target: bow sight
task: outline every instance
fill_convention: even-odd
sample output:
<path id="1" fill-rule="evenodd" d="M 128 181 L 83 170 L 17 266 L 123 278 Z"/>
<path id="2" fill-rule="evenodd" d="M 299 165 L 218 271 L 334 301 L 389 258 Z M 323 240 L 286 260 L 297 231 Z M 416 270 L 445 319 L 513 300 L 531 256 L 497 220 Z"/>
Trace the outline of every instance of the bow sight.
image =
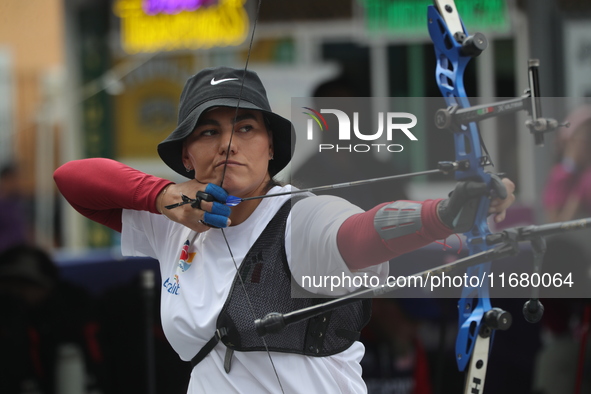
<path id="1" fill-rule="evenodd" d="M 452 131 L 466 127 L 466 125 L 472 122 L 478 122 L 490 118 L 508 114 L 524 110 L 531 116 L 525 123 L 534 137 L 535 144 L 538 146 L 544 146 L 544 133 L 551 132 L 560 127 L 568 127 L 568 123 L 560 124 L 557 120 L 549 118 L 545 118 L 541 116 L 541 111 L 539 80 L 538 74 L 539 64 L 539 59 L 530 59 L 528 62 L 529 87 L 521 97 L 489 104 L 484 104 L 468 107 L 470 108 L 461 108 L 456 103 L 447 108 L 438 110 L 435 115 L 435 125 L 440 129 L 448 129 Z M 490 164 L 490 160 L 487 156 L 484 166 Z"/>

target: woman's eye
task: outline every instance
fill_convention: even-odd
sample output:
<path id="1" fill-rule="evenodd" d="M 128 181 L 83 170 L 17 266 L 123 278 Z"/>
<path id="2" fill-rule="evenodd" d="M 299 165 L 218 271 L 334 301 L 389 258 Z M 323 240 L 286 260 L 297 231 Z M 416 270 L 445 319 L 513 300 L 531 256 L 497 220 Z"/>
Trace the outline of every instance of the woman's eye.
<path id="1" fill-rule="evenodd" d="M 217 131 L 213 129 L 206 129 L 208 130 L 204 130 L 199 133 L 200 136 L 210 136 L 215 135 Z"/>
<path id="2" fill-rule="evenodd" d="M 244 125 L 246 126 L 241 126 L 238 130 L 238 132 L 244 133 L 249 131 L 253 129 L 253 127 L 249 125 Z"/>

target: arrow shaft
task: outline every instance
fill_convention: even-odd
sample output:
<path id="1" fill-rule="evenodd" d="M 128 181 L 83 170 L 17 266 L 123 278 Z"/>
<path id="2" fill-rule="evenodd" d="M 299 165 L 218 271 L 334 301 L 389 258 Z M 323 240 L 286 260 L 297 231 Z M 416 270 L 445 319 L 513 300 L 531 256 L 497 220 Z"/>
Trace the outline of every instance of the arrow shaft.
<path id="1" fill-rule="evenodd" d="M 440 173 L 444 173 L 445 172 L 439 169 L 432 170 L 429 170 L 406 174 L 395 175 L 348 182 L 309 188 L 285 192 L 242 198 L 240 198 L 229 196 L 229 199 L 234 198 L 241 202 L 251 200 L 287 195 L 306 193 L 313 193 L 321 191 L 364 185 L 366 184 L 385 181 L 389 180 L 402 179 L 425 175 Z"/>

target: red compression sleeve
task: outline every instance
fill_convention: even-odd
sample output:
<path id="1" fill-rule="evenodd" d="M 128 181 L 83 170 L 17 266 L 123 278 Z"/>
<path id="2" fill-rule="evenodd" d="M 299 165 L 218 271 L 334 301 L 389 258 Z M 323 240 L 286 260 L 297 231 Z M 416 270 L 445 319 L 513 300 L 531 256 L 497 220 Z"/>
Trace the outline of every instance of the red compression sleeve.
<path id="1" fill-rule="evenodd" d="M 366 212 L 351 216 L 341 226 L 337 235 L 337 244 L 341 255 L 351 270 L 356 270 L 382 263 L 400 255 L 417 249 L 440 239 L 444 239 L 453 234 L 453 230 L 442 224 L 437 215 L 437 205 L 441 199 L 436 200 L 427 200 L 422 203 L 421 217 L 422 228 L 415 233 L 385 241 L 380 236 L 374 227 L 374 217 L 378 210 L 390 203 L 383 203 Z"/>
<path id="2" fill-rule="evenodd" d="M 157 214 L 156 199 L 163 187 L 173 182 L 150 175 L 109 159 L 97 158 L 70 161 L 57 169 L 54 174 L 54 179 L 59 189 L 69 203 L 80 213 L 88 218 L 120 232 L 122 228 L 122 209 L 144 210 Z"/>

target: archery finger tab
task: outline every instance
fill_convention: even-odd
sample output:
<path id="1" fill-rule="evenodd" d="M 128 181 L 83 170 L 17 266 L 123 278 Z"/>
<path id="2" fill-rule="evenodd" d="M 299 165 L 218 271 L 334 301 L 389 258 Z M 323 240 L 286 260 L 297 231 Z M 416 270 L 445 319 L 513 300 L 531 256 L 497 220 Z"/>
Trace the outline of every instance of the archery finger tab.
<path id="1" fill-rule="evenodd" d="M 205 192 L 212 196 L 215 200 L 223 203 L 226 202 L 227 196 L 228 198 L 228 193 L 221 187 L 215 184 L 209 183 L 206 187 Z"/>
<path id="2" fill-rule="evenodd" d="M 193 199 L 192 199 L 185 195 L 181 193 L 181 200 L 183 201 L 174 204 L 168 205 L 165 206 L 165 208 L 170 210 L 171 209 L 181 206 L 191 203 L 195 203 L 197 201 Z"/>
<path id="3" fill-rule="evenodd" d="M 201 204 L 202 201 L 213 201 L 213 197 L 206 193 L 199 191 L 198 193 L 197 191 L 196 199 L 191 203 L 191 207 L 195 209 L 202 209 Z"/>
<path id="4" fill-rule="evenodd" d="M 214 201 L 214 196 L 211 194 L 206 192 L 200 191 L 198 191 L 196 195 L 198 199 L 202 200 L 203 201 L 210 202 Z"/>
<path id="5" fill-rule="evenodd" d="M 177 207 L 181 205 L 181 203 L 174 203 L 176 204 L 167 205 L 166 204 L 165 209 L 169 210 Z"/>
<path id="6" fill-rule="evenodd" d="M 191 207 L 203 210 L 204 209 L 200 206 L 203 201 L 208 202 L 212 202 L 214 201 L 214 197 L 210 194 L 202 191 L 198 191 L 196 195 L 196 199 L 192 201 Z"/>
<path id="7" fill-rule="evenodd" d="M 206 224 L 212 227 L 217 228 L 225 228 L 229 226 L 231 222 L 230 221 L 227 216 L 219 215 L 214 214 L 209 212 L 205 212 L 202 221 Z"/>
<path id="8" fill-rule="evenodd" d="M 213 202 L 213 205 L 211 210 L 210 213 L 217 215 L 226 216 L 224 217 L 228 218 L 231 212 L 231 211 L 230 207 L 218 202 Z"/>

